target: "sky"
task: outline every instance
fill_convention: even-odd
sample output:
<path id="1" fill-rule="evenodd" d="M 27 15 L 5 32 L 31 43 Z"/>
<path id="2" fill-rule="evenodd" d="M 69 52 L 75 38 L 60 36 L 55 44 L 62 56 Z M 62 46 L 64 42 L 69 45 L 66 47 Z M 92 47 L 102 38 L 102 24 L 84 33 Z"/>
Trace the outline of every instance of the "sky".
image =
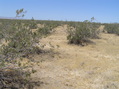
<path id="1" fill-rule="evenodd" d="M 119 0 L 0 0 L 0 17 L 15 17 L 16 15 L 16 10 L 18 9 L 25 8 L 23 9 L 27 11 L 24 18 L 27 19 L 31 19 L 33 17 L 38 20 L 55 20 L 72 21 L 79 21 L 90 20 L 91 17 L 94 17 L 96 22 L 109 23 L 113 23 L 118 22 L 119 24 Z"/>

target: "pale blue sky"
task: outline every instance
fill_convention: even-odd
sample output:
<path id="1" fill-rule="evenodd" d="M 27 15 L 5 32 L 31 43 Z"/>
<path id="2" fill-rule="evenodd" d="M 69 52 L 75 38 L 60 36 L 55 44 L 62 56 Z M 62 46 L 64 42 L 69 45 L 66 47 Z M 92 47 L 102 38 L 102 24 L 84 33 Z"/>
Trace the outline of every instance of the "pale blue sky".
<path id="1" fill-rule="evenodd" d="M 119 0 L 0 0 L 0 16 L 7 17 L 15 17 L 15 11 L 18 9 L 23 8 L 28 11 L 27 12 L 25 16 L 25 18 L 30 19 L 33 17 L 36 19 L 43 20 L 64 20 L 75 21 L 79 21 L 90 20 L 90 18 L 94 16 L 98 22 L 119 22 Z"/>

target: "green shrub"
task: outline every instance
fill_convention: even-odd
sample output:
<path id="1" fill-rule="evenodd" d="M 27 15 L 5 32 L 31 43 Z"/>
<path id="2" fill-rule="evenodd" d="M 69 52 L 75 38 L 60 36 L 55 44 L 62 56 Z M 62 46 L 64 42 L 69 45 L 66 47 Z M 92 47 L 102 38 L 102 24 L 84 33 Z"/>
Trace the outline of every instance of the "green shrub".
<path id="1" fill-rule="evenodd" d="M 32 81 L 30 77 L 31 72 L 29 71 L 25 71 L 18 69 L 12 68 L 8 68 L 10 69 L 0 69 L 0 89 L 33 89 L 34 86 L 39 86 L 41 83 L 40 82 Z"/>
<path id="2" fill-rule="evenodd" d="M 51 34 L 52 28 L 53 27 L 45 25 L 43 28 L 39 28 L 38 30 L 38 34 L 42 36 L 45 36 L 49 34 L 50 32 Z"/>
<path id="3" fill-rule="evenodd" d="M 115 34 L 119 35 L 119 24 L 115 24 L 117 23 L 113 24 L 105 24 L 105 30 L 109 33 Z"/>
<path id="4" fill-rule="evenodd" d="M 37 24 L 35 20 L 33 18 L 28 24 L 30 29 L 37 29 Z"/>
<path id="5" fill-rule="evenodd" d="M 2 46 L 0 46 L 0 89 L 21 89 L 19 88 L 26 89 L 33 89 L 33 87 L 32 83 L 33 83 L 30 79 L 30 74 L 35 72 L 35 70 L 29 71 L 25 68 L 31 68 L 33 67 L 27 66 L 21 66 L 21 62 L 17 63 L 17 60 L 15 59 L 22 59 L 23 57 L 27 57 L 29 54 L 38 53 L 40 52 L 40 50 L 36 45 L 36 43 L 40 40 L 38 39 L 39 35 L 38 34 L 32 33 L 32 28 L 34 28 L 34 24 L 33 23 L 29 24 L 27 22 L 19 20 L 2 20 L 0 24 L 0 33 L 2 36 L 1 35 L 0 40 L 4 39 L 6 41 L 6 45 L 2 44 L 2 42 L 1 41 Z M 19 10 L 20 12 L 20 13 L 24 10 L 22 9 L 18 10 L 17 11 L 17 16 L 19 16 Z M 25 15 L 20 14 L 23 16 Z M 35 81 L 34 85 L 36 83 Z M 30 60 L 29 61 L 30 63 Z"/>
<path id="6" fill-rule="evenodd" d="M 75 24 L 75 26 L 70 28 L 68 32 L 68 34 L 67 38 L 69 41 L 69 43 L 79 44 L 84 45 L 84 43 L 86 43 L 90 42 L 89 39 L 90 38 L 99 38 L 98 35 L 96 27 L 93 27 L 95 26 L 91 23 L 82 23 L 78 24 Z"/>
<path id="7" fill-rule="evenodd" d="M 4 46 L 3 44 L 2 49 L 2 51 L 1 51 L 3 55 L 4 55 L 9 58 L 11 57 L 13 59 L 15 57 L 20 57 L 33 53 L 35 53 L 35 47 L 36 49 L 35 44 L 39 39 L 37 39 L 37 35 L 33 33 L 32 33 L 31 29 L 28 28 L 24 26 L 21 26 L 20 24 L 17 26 L 15 26 L 17 27 L 12 30 L 15 32 L 11 33 L 13 35 L 8 36 L 11 38 L 8 40 L 9 42 L 7 46 L 6 45 Z M 20 26 L 21 28 L 18 27 Z M 18 28 L 20 29 L 17 29 Z"/>

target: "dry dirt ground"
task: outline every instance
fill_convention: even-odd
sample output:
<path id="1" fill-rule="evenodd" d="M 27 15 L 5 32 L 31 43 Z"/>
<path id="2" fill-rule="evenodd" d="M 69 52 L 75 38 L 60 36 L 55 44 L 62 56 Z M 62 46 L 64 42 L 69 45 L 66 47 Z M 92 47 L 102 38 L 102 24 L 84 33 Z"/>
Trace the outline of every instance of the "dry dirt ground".
<path id="1" fill-rule="evenodd" d="M 44 46 L 44 50 L 50 51 L 51 50 L 55 52 L 53 53 L 48 53 L 40 55 L 36 55 L 34 58 L 36 59 L 34 60 L 40 61 L 39 66 L 34 66 L 34 67 L 37 71 L 36 73 L 32 75 L 33 78 L 37 80 L 39 80 L 43 82 L 40 87 L 36 87 L 35 89 L 119 89 L 119 36 L 112 34 L 101 33 L 100 37 L 102 38 L 100 39 L 95 39 L 91 40 L 96 44 L 91 44 L 87 46 L 81 47 L 82 46 L 68 44 L 67 37 L 67 25 L 63 25 L 65 26 L 60 26 L 54 29 L 56 31 L 47 37 L 45 38 L 44 38 L 39 42 L 46 45 Z M 103 29 L 103 26 L 101 26 L 100 29 Z"/>

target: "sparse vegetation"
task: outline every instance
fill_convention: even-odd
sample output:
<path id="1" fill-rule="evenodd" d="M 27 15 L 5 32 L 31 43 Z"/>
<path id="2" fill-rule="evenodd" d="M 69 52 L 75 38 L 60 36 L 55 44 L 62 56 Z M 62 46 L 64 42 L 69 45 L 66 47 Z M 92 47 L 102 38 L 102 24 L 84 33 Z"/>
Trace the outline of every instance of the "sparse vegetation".
<path id="1" fill-rule="evenodd" d="M 32 85 L 33 82 L 31 82 L 30 77 L 27 77 L 31 75 L 31 73 L 33 73 L 36 71 L 28 71 L 27 68 L 31 67 L 27 65 L 26 66 L 24 65 L 21 66 L 20 60 L 19 62 L 17 62 L 18 60 L 16 59 L 21 59 L 25 57 L 28 57 L 29 54 L 35 53 L 39 53 L 41 52 L 39 47 L 38 47 L 34 44 L 38 43 L 39 39 L 37 38 L 40 36 L 32 32 L 32 29 L 37 27 L 33 27 L 36 26 L 36 23 L 33 22 L 33 19 L 30 24 L 25 23 L 20 20 L 10 21 L 12 20 L 2 20 L 0 26 L 0 33 L 2 36 L 0 37 L 0 41 L 4 40 L 3 41 L 5 42 L 1 42 L 0 51 L 0 84 L 0 88 L 9 88 L 11 89 L 16 88 L 14 89 L 25 88 L 32 89 L 32 88 L 35 83 Z M 25 11 L 22 9 L 16 11 L 17 13 L 16 17 L 20 17 L 20 15 L 18 15 Z M 30 59 L 28 58 L 29 59 L 29 63 L 30 63 Z M 24 16 L 23 14 L 22 16 Z"/>
<path id="2" fill-rule="evenodd" d="M 69 42 L 69 43 L 76 44 L 84 46 L 93 41 L 89 40 L 92 39 L 96 39 L 100 38 L 99 35 L 99 31 L 96 29 L 100 27 L 100 23 L 97 23 L 91 22 L 95 19 L 92 16 L 91 21 L 86 20 L 83 22 L 77 22 L 69 21 L 71 22 L 63 21 L 42 21 L 34 20 L 34 18 L 31 19 L 33 20 L 19 20 L 21 19 L 13 20 L 9 20 L 1 19 L 0 22 L 0 88 L 4 89 L 5 88 L 18 89 L 20 88 L 33 89 L 34 86 L 39 86 L 42 82 L 37 81 L 33 81 L 30 76 L 33 73 L 37 72 L 37 71 L 33 69 L 32 65 L 30 65 L 31 62 L 35 64 L 35 62 L 34 60 L 30 60 L 32 59 L 31 55 L 38 54 L 42 52 L 42 46 L 40 49 L 39 41 L 42 37 L 49 36 L 47 35 L 54 31 L 53 29 L 59 26 L 66 25 L 64 24 L 68 25 L 68 34 L 67 38 Z M 109 33 L 113 33 L 119 35 L 119 24 L 104 24 L 105 26 L 105 30 Z M 23 17 L 26 12 L 24 12 L 24 9 L 20 9 L 22 10 L 17 10 L 17 17 Z M 24 58 L 28 58 L 28 62 L 23 64 L 22 61 L 24 61 Z M 43 27 L 38 27 L 38 23 L 39 24 L 43 25 Z M 50 44 L 54 49 L 56 48 L 55 46 Z M 59 47 L 60 49 L 60 45 L 56 45 L 58 49 Z M 51 54 L 53 59 L 55 56 Z M 44 43 L 43 47 L 46 46 Z M 49 50 L 52 51 L 52 49 Z"/>

